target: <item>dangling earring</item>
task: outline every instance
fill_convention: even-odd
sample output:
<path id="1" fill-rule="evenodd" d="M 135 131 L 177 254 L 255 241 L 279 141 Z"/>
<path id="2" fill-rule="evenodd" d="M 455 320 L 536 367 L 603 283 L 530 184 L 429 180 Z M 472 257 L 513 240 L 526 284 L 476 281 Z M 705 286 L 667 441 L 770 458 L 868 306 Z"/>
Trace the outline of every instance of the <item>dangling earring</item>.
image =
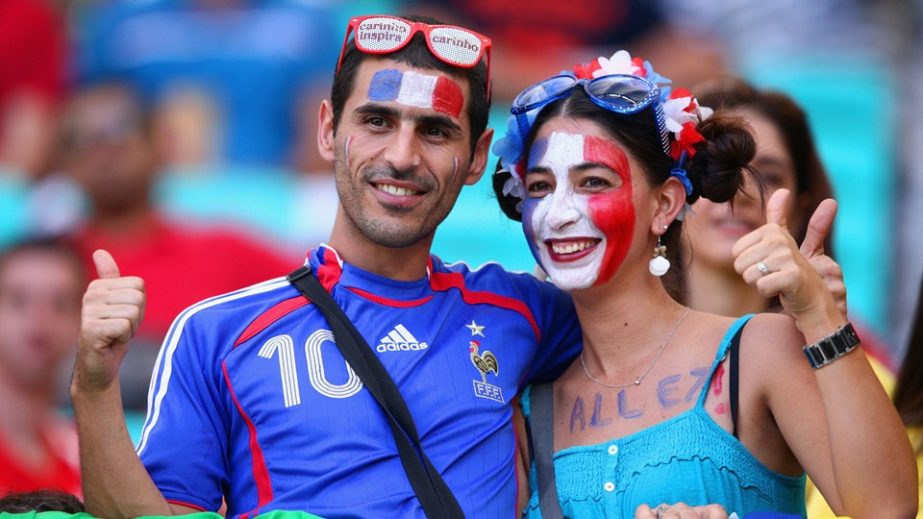
<path id="1" fill-rule="evenodd" d="M 669 261 L 666 257 L 666 246 L 662 244 L 661 236 L 658 236 L 657 244 L 654 249 L 652 257 L 649 263 L 649 270 L 652 275 L 660 277 L 667 273 L 671 265 Z"/>

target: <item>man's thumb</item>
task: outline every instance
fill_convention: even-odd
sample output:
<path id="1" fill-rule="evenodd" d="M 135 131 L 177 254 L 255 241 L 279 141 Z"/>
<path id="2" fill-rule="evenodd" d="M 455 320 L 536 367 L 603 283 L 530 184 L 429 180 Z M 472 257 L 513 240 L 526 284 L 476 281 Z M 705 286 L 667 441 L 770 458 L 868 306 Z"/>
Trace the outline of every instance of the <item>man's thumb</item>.
<path id="1" fill-rule="evenodd" d="M 100 249 L 93 252 L 93 259 L 99 279 L 119 278 L 120 274 L 118 267 L 113 257 L 107 250 Z"/>
<path id="2" fill-rule="evenodd" d="M 811 217 L 806 232 L 804 239 L 800 247 L 800 252 L 807 257 L 811 257 L 820 254 L 824 254 L 824 243 L 832 227 L 837 212 L 838 206 L 837 202 L 832 199 L 825 199 L 818 206 Z"/>

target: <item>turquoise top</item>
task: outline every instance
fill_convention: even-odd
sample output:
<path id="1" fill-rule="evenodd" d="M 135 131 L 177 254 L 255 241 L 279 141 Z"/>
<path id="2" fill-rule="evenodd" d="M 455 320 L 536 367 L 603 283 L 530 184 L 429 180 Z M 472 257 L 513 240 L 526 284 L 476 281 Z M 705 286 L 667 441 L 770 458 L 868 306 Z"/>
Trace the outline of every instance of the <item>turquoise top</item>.
<path id="1" fill-rule="evenodd" d="M 683 502 L 694 507 L 715 503 L 740 516 L 757 511 L 776 511 L 805 516 L 805 476 L 793 477 L 774 472 L 763 465 L 732 435 L 715 422 L 707 412 L 704 405 L 710 383 L 705 383 L 694 407 L 662 422 L 624 437 L 593 445 L 570 447 L 554 453 L 556 486 L 562 510 L 566 517 L 633 517 L 637 507 L 643 503 L 655 508 L 658 504 Z M 734 322 L 722 341 L 708 377 L 709 382 L 726 354 L 734 335 L 753 315 L 747 315 Z M 528 518 L 541 518 L 534 465 L 530 472 L 531 496 L 523 515 Z M 530 418 L 531 386 L 523 392 L 521 403 L 525 417 Z"/>

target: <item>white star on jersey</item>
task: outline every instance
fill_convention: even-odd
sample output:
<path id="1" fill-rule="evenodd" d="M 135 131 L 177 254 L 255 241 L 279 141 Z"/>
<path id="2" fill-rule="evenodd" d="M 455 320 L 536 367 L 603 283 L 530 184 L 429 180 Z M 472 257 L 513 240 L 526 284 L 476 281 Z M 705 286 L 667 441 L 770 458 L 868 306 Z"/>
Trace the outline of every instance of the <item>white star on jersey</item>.
<path id="1" fill-rule="evenodd" d="M 478 325 L 473 319 L 471 324 L 464 325 L 470 330 L 471 330 L 472 336 L 481 335 L 479 336 L 485 337 L 483 330 L 487 327 L 482 325 Z"/>

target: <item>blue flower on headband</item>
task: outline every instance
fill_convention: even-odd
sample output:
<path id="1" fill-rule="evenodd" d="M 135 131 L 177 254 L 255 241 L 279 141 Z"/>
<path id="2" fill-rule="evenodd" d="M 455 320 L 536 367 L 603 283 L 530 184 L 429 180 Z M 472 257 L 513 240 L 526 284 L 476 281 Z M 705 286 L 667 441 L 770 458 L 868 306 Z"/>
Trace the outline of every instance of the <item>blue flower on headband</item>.
<path id="1" fill-rule="evenodd" d="M 493 153 L 499 157 L 502 167 L 510 171 L 519 178 L 522 175 L 515 169 L 521 159 L 524 149 L 524 144 L 525 136 L 520 135 L 520 130 L 515 116 L 512 115 L 507 118 L 507 124 L 506 133 L 503 138 L 499 139 L 493 144 L 492 149 Z M 534 123 L 540 109 L 536 109 L 526 113 L 528 124 L 530 130 Z"/>
<path id="2" fill-rule="evenodd" d="M 660 88 L 660 98 L 661 102 L 665 102 L 670 97 L 672 81 L 668 78 L 661 75 L 656 72 L 650 62 L 645 60 L 643 64 L 646 73 L 645 78 Z"/>

